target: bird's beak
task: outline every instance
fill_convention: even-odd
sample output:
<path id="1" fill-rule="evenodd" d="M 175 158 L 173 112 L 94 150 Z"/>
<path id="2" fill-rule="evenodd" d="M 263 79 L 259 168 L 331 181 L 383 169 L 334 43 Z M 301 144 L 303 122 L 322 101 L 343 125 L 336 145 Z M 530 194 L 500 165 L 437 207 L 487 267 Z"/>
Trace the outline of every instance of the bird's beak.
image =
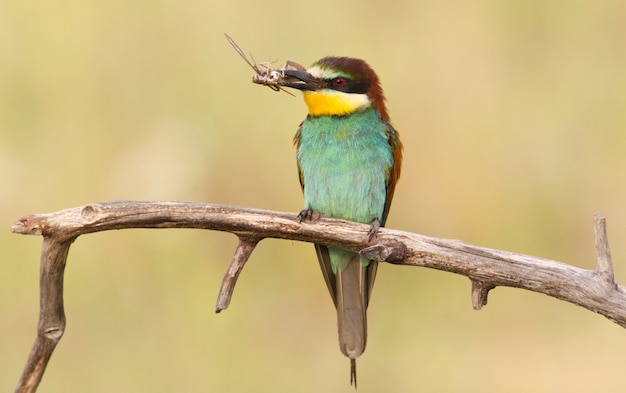
<path id="1" fill-rule="evenodd" d="M 282 70 L 274 70 L 253 76 L 253 82 L 259 84 L 271 86 L 276 86 L 293 88 L 304 91 L 313 91 L 318 90 L 321 86 L 318 79 L 308 73 L 304 67 L 297 63 L 288 61 Z"/>
<path id="2" fill-rule="evenodd" d="M 314 91 L 319 89 L 319 82 L 317 79 L 307 72 L 302 70 L 288 70 L 283 71 L 284 76 L 282 76 L 278 79 L 277 84 L 284 87 L 289 87 L 304 91 Z"/>

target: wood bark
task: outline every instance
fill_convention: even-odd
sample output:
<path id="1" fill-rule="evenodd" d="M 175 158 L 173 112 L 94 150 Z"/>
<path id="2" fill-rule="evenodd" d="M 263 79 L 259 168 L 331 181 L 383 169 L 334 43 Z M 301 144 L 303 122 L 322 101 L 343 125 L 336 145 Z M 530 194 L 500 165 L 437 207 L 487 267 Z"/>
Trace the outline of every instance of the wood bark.
<path id="1" fill-rule="evenodd" d="M 63 275 L 70 246 L 79 235 L 102 231 L 135 228 L 195 228 L 231 232 L 239 237 L 239 243 L 224 278 L 218 297 L 216 313 L 228 307 L 237 278 L 258 242 L 264 238 L 277 238 L 324 244 L 357 252 L 368 258 L 395 264 L 427 267 L 467 276 L 472 282 L 471 300 L 474 308 L 479 309 L 486 305 L 489 291 L 498 286 L 515 287 L 545 294 L 600 314 L 621 326 L 626 328 L 626 289 L 615 282 L 604 217 L 596 213 L 594 229 L 598 268 L 591 270 L 583 269 L 552 260 L 470 245 L 458 240 L 436 238 L 382 227 L 372 240 L 367 239 L 371 226 L 322 216 L 301 222 L 296 213 L 284 213 L 250 208 L 202 203 L 139 201 L 112 201 L 91 204 L 50 213 L 24 216 L 12 226 L 13 233 L 39 235 L 44 237 L 40 263 L 40 311 L 37 335 L 16 390 L 21 393 L 36 391 L 51 356 L 65 329 L 65 316 L 63 304 Z"/>

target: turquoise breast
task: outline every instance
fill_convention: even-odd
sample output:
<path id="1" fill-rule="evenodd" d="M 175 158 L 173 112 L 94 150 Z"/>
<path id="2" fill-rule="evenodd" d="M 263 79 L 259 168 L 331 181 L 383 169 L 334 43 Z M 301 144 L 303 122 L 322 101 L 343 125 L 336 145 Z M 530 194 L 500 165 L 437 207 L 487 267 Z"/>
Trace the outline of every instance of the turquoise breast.
<path id="1" fill-rule="evenodd" d="M 297 156 L 299 167 L 303 177 L 305 208 L 311 208 L 325 215 L 370 224 L 375 218 L 382 222 L 382 217 L 385 204 L 387 178 L 393 163 L 393 151 L 388 139 L 389 124 L 382 120 L 375 109 L 369 108 L 346 116 L 329 116 L 309 117 L 303 122 L 300 132 L 300 140 Z"/>

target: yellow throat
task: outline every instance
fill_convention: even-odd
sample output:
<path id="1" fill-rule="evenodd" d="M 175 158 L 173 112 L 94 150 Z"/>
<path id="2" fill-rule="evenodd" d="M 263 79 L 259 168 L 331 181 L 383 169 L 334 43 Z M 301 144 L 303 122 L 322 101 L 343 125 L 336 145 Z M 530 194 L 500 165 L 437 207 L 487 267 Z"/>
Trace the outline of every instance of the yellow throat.
<path id="1" fill-rule="evenodd" d="M 308 112 L 310 116 L 321 116 L 328 115 L 335 116 L 348 115 L 360 109 L 370 106 L 370 98 L 365 94 L 356 94 L 346 93 L 328 89 L 316 91 L 303 91 L 304 100 L 308 108 Z"/>

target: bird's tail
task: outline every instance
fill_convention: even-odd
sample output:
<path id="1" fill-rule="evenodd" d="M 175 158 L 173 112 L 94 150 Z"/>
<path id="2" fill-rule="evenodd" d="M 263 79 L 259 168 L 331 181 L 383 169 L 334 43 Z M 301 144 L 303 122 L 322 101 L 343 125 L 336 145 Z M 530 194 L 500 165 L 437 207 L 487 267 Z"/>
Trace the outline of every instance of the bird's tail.
<path id="1" fill-rule="evenodd" d="M 347 357 L 351 359 L 351 382 L 356 386 L 356 364 L 355 360 L 364 352 L 367 338 L 367 321 L 366 314 L 368 299 L 369 284 L 367 277 L 367 267 L 363 266 L 358 255 L 353 256 L 343 271 L 338 269 L 336 276 L 336 302 L 337 310 L 339 343 L 342 353 Z"/>

